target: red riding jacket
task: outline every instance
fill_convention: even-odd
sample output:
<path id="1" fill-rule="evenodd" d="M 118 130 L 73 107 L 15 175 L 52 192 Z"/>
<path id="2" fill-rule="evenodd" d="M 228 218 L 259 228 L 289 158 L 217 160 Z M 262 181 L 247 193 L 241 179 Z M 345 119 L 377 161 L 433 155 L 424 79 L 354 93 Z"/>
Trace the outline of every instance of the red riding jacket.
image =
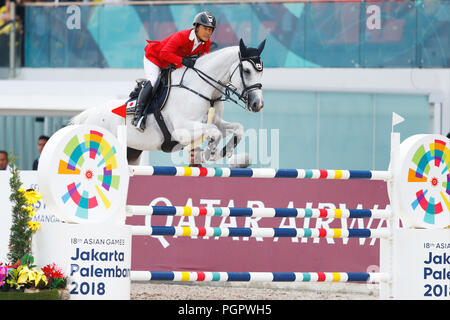
<path id="1" fill-rule="evenodd" d="M 167 67 L 171 64 L 174 64 L 177 68 L 181 67 L 182 57 L 192 56 L 197 54 L 202 55 L 208 53 L 210 50 L 210 39 L 206 42 L 202 42 L 192 51 L 195 41 L 195 32 L 193 38 L 191 35 L 192 29 L 179 31 L 169 36 L 161 41 L 148 41 L 147 39 L 148 44 L 145 48 L 145 57 L 161 68 Z"/>

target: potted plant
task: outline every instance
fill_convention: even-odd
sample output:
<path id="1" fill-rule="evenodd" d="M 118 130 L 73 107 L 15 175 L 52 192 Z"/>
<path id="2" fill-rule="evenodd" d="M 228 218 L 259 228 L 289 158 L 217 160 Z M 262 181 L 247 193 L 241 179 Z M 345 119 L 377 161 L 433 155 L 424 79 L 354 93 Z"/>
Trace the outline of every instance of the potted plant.
<path id="1" fill-rule="evenodd" d="M 40 226 L 38 222 L 34 222 L 32 219 L 36 211 L 34 204 L 41 199 L 41 195 L 34 190 L 24 190 L 20 181 L 19 170 L 14 164 L 16 159 L 12 156 L 10 185 L 11 191 L 10 200 L 13 205 L 12 210 L 12 223 L 9 244 L 9 251 L 7 256 L 9 260 L 9 264 L 0 263 L 0 299 L 32 299 L 31 294 L 37 294 L 35 299 L 56 299 L 67 298 L 68 295 L 65 289 L 67 285 L 67 278 L 58 266 L 53 263 L 45 266 L 37 270 L 31 253 L 32 235 L 38 230 Z"/>

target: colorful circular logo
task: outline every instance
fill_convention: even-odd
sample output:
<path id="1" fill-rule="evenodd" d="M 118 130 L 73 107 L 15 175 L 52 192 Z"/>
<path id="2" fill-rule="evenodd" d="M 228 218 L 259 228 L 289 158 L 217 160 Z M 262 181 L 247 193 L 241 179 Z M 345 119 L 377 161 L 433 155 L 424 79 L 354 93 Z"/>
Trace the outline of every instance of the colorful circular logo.
<path id="1" fill-rule="evenodd" d="M 450 164 L 450 140 L 445 137 L 438 135 L 416 135 L 408 138 L 401 145 L 397 164 L 395 172 L 395 185 L 394 190 L 398 198 L 401 218 L 408 225 L 413 227 L 428 228 L 443 228 L 450 225 L 450 174 L 449 170 Z"/>
<path id="2" fill-rule="evenodd" d="M 64 221 L 79 223 L 98 223 L 112 220 L 118 215 L 124 212 L 129 183 L 128 166 L 125 153 L 119 146 L 117 139 L 108 131 L 100 127 L 84 125 L 80 126 L 69 126 L 60 130 L 52 136 L 45 146 L 40 158 L 38 172 L 39 189 L 47 206 Z"/>

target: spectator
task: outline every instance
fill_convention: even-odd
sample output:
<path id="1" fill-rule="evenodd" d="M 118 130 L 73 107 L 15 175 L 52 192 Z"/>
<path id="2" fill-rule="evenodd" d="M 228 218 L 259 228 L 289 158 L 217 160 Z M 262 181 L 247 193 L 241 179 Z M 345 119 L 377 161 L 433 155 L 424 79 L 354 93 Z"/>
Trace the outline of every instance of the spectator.
<path id="1" fill-rule="evenodd" d="M 6 24 L 9 22 L 10 18 L 10 1 L 8 0 L 0 0 L 0 27 L 3 27 L 0 29 L 0 33 L 7 34 L 9 33 L 9 28 L 7 29 L 5 25 Z"/>
<path id="2" fill-rule="evenodd" d="M 0 170 L 6 170 L 8 167 L 8 161 L 9 163 L 8 157 L 8 153 L 5 151 L 1 150 L 0 153 Z"/>
<path id="3" fill-rule="evenodd" d="M 18 59 L 17 62 L 23 65 L 23 32 L 24 14 L 25 10 L 22 4 L 22 0 L 0 0 L 0 67 L 9 67 L 9 38 L 11 30 L 14 25 L 16 32 L 16 45 L 15 45 L 17 54 L 16 57 Z M 12 1 L 16 3 L 15 16 L 15 23 L 12 19 L 10 10 Z"/>
<path id="4" fill-rule="evenodd" d="M 201 152 L 204 150 L 198 147 L 196 148 L 191 150 L 190 153 L 190 162 L 189 166 L 192 167 L 202 167 L 201 162 Z"/>
<path id="5" fill-rule="evenodd" d="M 0 0 L 0 34 L 9 34 L 10 32 L 11 26 L 10 22 L 11 18 L 10 12 L 11 2 L 15 2 L 16 4 L 15 17 L 16 21 L 15 26 L 16 30 L 21 30 L 21 23 L 23 22 L 24 12 L 24 8 L 22 4 L 22 0 Z"/>
<path id="6" fill-rule="evenodd" d="M 49 139 L 49 137 L 44 135 L 41 135 L 38 140 L 37 148 L 39 153 L 39 157 L 33 162 L 33 170 L 37 170 L 38 168 L 38 166 L 40 155 L 45 145 Z"/>

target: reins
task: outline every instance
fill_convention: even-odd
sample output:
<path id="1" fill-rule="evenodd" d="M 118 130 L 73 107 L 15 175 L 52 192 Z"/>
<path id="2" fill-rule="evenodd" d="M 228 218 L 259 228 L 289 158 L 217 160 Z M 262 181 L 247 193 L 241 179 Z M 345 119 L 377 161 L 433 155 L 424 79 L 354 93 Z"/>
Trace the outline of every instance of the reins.
<path id="1" fill-rule="evenodd" d="M 247 110 L 247 107 L 243 106 L 235 99 L 231 96 L 233 95 L 237 96 L 240 101 L 247 103 L 247 99 L 244 93 L 248 93 L 249 91 L 262 88 L 262 84 L 258 83 L 247 87 L 244 80 L 243 74 L 243 70 L 242 61 L 249 60 L 254 57 L 247 58 L 243 59 L 239 55 L 239 63 L 231 74 L 230 81 L 226 84 L 222 83 L 220 80 L 216 80 L 204 72 L 194 67 L 185 69 L 181 78 L 180 83 L 175 85 L 171 85 L 171 87 L 178 87 L 186 89 L 191 92 L 197 95 L 210 102 L 210 106 L 213 107 L 216 101 L 226 101 L 230 100 L 242 108 Z M 191 69 L 196 72 L 199 77 L 209 85 L 213 87 L 217 91 L 221 93 L 220 98 L 212 99 L 189 87 L 183 84 L 184 77 L 188 69 Z M 244 89 L 239 95 L 238 89 L 230 82 L 233 76 L 238 67 L 239 67 L 241 79 Z M 222 89 L 217 86 L 224 87 Z"/>

